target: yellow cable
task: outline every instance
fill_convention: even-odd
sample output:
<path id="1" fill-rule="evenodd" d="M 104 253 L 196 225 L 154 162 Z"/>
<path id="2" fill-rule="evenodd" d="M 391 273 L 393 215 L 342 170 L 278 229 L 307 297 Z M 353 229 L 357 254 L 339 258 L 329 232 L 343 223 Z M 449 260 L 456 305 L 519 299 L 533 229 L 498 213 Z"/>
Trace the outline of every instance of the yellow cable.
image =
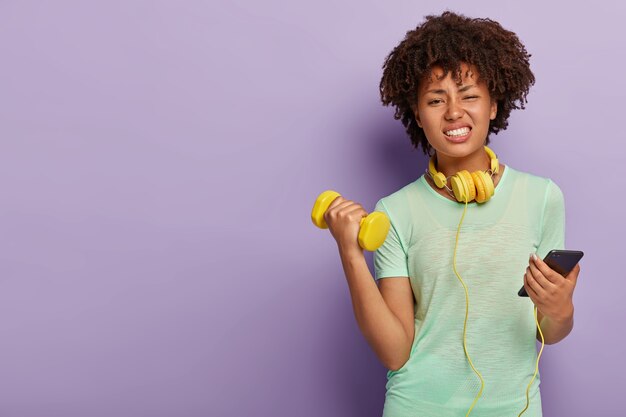
<path id="1" fill-rule="evenodd" d="M 534 310 L 534 315 L 536 324 L 540 334 L 542 343 L 540 351 L 537 358 L 535 372 L 527 388 L 526 393 L 526 407 L 522 410 L 518 416 L 519 417 L 528 409 L 529 403 L 529 390 L 532 383 L 538 371 L 538 365 L 544 346 L 544 337 L 537 316 L 537 308 L 535 305 Z"/>
<path id="2" fill-rule="evenodd" d="M 455 273 L 459 279 L 463 286 L 465 290 L 466 302 L 466 310 L 464 326 L 463 333 L 463 345 L 465 353 L 471 366 L 473 370 L 478 376 L 481 382 L 481 386 L 480 390 L 471 406 L 466 415 L 466 417 L 468 416 L 478 400 L 482 393 L 484 386 L 484 381 L 482 375 L 477 371 L 472 362 L 467 350 L 466 341 L 466 330 L 469 306 L 469 299 L 467 287 L 458 273 L 456 269 L 456 251 L 458 243 L 458 239 L 461 225 L 466 212 L 468 203 L 467 199 L 466 199 L 464 211 L 460 221 L 456 236 L 455 246 L 453 260 L 453 268 Z"/>
<path id="3" fill-rule="evenodd" d="M 472 369 L 478 376 L 481 382 L 481 387 L 466 415 L 466 417 L 468 416 L 482 394 L 484 386 L 484 380 L 482 376 L 474 366 L 469 355 L 466 344 L 466 332 L 469 307 L 469 299 L 467 287 L 458 273 L 456 269 L 456 252 L 458 244 L 458 239 L 462 223 L 467 209 L 468 201 L 466 200 L 463 214 L 462 216 L 457 231 L 455 242 L 455 246 L 453 258 L 453 267 L 454 271 L 464 288 L 466 299 L 466 310 L 463 333 L 463 344 L 465 353 Z M 526 407 L 522 410 L 518 416 L 519 417 L 529 408 L 529 390 L 538 372 L 538 365 L 545 343 L 544 337 L 537 316 L 537 308 L 535 305 L 534 310 L 534 316 L 541 338 L 542 345 L 537 358 L 535 371 L 526 391 Z"/>

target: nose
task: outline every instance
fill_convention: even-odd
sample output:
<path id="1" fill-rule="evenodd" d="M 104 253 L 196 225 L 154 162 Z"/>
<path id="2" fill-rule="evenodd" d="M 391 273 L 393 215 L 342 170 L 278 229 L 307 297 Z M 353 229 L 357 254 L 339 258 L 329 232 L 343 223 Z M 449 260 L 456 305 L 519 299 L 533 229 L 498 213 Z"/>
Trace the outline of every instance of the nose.
<path id="1" fill-rule="evenodd" d="M 455 120 L 463 116 L 464 111 L 462 107 L 458 101 L 456 100 L 450 100 L 444 116 L 445 116 L 446 120 Z"/>

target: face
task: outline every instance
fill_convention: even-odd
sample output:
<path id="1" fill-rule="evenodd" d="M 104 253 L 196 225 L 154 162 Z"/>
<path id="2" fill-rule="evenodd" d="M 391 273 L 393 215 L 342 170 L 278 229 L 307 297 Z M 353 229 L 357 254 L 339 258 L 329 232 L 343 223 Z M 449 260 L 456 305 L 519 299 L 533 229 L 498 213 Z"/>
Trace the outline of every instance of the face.
<path id="1" fill-rule="evenodd" d="M 491 98 L 485 82 L 477 82 L 477 73 L 475 67 L 463 64 L 461 68 L 462 74 L 462 85 L 457 85 L 450 72 L 442 80 L 436 79 L 444 73 L 440 67 L 434 67 L 430 81 L 426 78 L 420 82 L 418 94 L 418 101 L 414 111 L 417 123 L 423 130 L 431 146 L 439 153 L 452 157 L 462 157 L 476 151 L 484 146 L 488 132 L 490 120 L 496 118 L 497 102 Z"/>

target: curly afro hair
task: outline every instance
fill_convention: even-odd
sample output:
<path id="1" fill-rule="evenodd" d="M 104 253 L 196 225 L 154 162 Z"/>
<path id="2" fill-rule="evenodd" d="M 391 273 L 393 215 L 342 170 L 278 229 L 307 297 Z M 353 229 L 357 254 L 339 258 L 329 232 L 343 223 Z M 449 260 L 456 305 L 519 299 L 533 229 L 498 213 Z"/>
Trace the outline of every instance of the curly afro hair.
<path id="1" fill-rule="evenodd" d="M 514 33 L 505 29 L 497 22 L 487 18 L 471 18 L 445 10 L 440 16 L 428 15 L 424 23 L 412 30 L 407 32 L 405 38 L 391 52 L 384 61 L 382 78 L 380 82 L 381 101 L 385 106 L 392 104 L 395 108 L 394 119 L 401 119 L 415 149 L 421 146 L 425 154 L 431 155 L 431 148 L 422 128 L 417 125 L 412 107 L 416 105 L 420 80 L 431 78 L 433 65 L 443 68 L 444 77 L 449 73 L 454 74 L 457 84 L 461 83 L 461 64 L 465 63 L 474 66 L 478 72 L 478 79 L 486 82 L 491 97 L 497 101 L 497 114 L 495 119 L 490 121 L 486 144 L 489 145 L 489 134 L 498 132 L 507 128 L 511 110 L 518 108 L 524 109 L 528 92 L 535 79 L 529 65 L 530 56 L 521 42 Z"/>

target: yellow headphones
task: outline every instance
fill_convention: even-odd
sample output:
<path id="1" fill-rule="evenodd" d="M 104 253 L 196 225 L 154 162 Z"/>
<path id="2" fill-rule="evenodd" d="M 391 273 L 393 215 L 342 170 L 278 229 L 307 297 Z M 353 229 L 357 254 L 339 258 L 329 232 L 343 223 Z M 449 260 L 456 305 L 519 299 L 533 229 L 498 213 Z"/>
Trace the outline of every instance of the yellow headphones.
<path id="1" fill-rule="evenodd" d="M 474 366 L 467 350 L 466 341 L 466 335 L 467 321 L 469 309 L 469 297 L 467 287 L 458 273 L 456 269 L 456 251 L 458 244 L 458 239 L 460 230 L 467 208 L 467 204 L 475 199 L 477 203 L 483 203 L 488 201 L 494 194 L 495 189 L 491 175 L 498 173 L 499 167 L 499 162 L 494 152 L 488 147 L 484 145 L 484 148 L 490 158 L 490 169 L 486 171 L 477 170 L 471 173 L 466 170 L 462 170 L 451 176 L 452 192 L 447 185 L 447 179 L 442 172 L 438 172 L 435 168 L 435 160 L 436 154 L 431 157 L 428 168 L 428 172 L 438 188 L 446 188 L 450 194 L 454 196 L 458 202 L 465 203 L 465 208 L 459 224 L 456 236 L 454 253 L 453 258 L 453 268 L 456 275 L 465 289 L 466 301 L 466 312 L 463 333 L 463 346 L 470 365 L 473 370 L 478 376 L 481 382 L 481 387 L 466 415 L 468 416 L 482 394 L 484 386 L 484 381 L 482 376 Z M 535 321 L 541 336 L 542 344 L 537 360 L 535 372 L 526 390 L 526 407 L 520 413 L 518 417 L 522 415 L 528 408 L 529 404 L 529 389 L 538 371 L 538 365 L 544 346 L 544 339 L 537 316 L 537 308 L 535 305 L 534 310 Z"/>
<path id="2" fill-rule="evenodd" d="M 479 170 L 472 173 L 466 170 L 462 170 L 450 177 L 454 197 L 459 202 L 470 202 L 474 200 L 479 203 L 483 203 L 489 200 L 493 196 L 495 188 L 491 176 L 488 172 Z M 442 188 L 446 187 L 450 191 L 446 184 L 448 180 L 443 173 L 436 170 L 435 165 L 436 153 L 429 161 L 428 171 L 438 188 Z M 499 162 L 494 152 L 488 146 L 483 146 L 489 156 L 491 165 L 490 170 L 492 174 L 497 174 L 499 170 Z"/>

